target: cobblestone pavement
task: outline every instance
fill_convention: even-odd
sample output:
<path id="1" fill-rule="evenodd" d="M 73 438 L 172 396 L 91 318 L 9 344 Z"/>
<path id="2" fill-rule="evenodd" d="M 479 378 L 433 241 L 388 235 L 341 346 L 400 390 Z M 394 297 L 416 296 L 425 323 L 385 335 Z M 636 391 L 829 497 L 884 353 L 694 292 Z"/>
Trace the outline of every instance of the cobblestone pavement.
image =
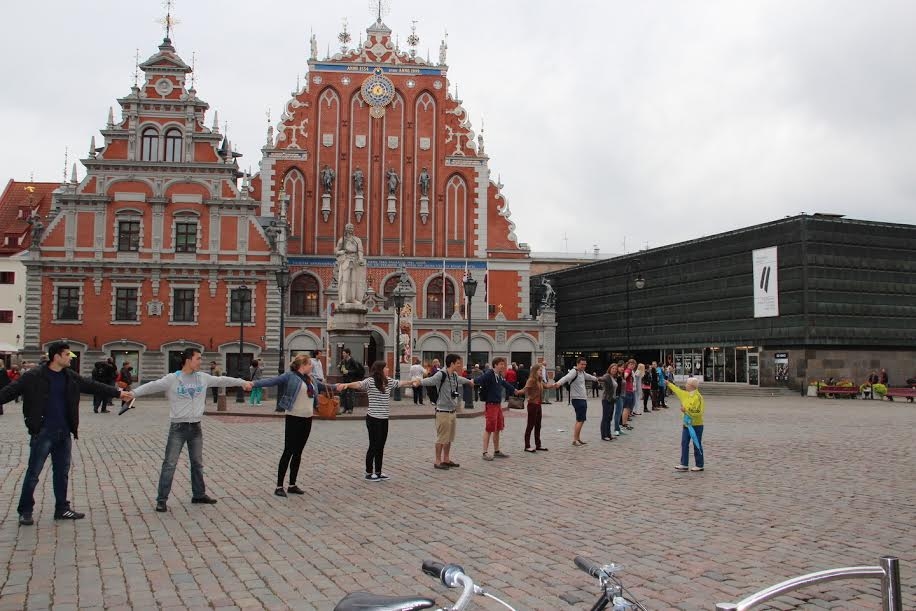
<path id="1" fill-rule="evenodd" d="M 282 419 L 207 416 L 204 426 L 207 491 L 220 499 L 216 506 L 191 505 L 187 453 L 182 456 L 167 514 L 154 513 L 155 488 L 166 436 L 168 410 L 163 402 L 148 401 L 124 416 L 94 415 L 84 402 L 80 440 L 75 444 L 70 497 L 89 516 L 81 522 L 54 522 L 50 474 L 46 469 L 36 496 L 35 527 L 18 527 L 16 507 L 27 454 L 26 434 L 16 405 L 8 405 L 0 429 L 0 609 L 192 609 L 207 608 L 330 609 L 348 591 L 431 595 L 442 603 L 456 596 L 420 572 L 421 560 L 434 557 L 456 562 L 519 609 L 587 609 L 595 597 L 595 584 L 571 562 L 576 553 L 625 565 L 624 582 L 649 609 L 708 609 L 794 575 L 839 566 L 875 564 L 882 553 L 901 557 L 905 609 L 916 609 L 916 501 L 913 432 L 916 427 L 916 406 L 900 403 L 791 398 L 739 399 L 720 397 L 708 400 L 705 436 L 707 469 L 704 473 L 674 473 L 680 433 L 677 409 L 639 416 L 634 432 L 610 443 L 598 439 L 599 404 L 592 399 L 582 447 L 570 446 L 571 409 L 563 403 L 545 406 L 544 441 L 549 453 L 522 453 L 523 413 L 509 412 L 502 448 L 512 457 L 487 463 L 479 458 L 483 418 L 461 419 L 453 457 L 462 467 L 444 472 L 432 468 L 433 423 L 429 420 L 393 420 L 384 465 L 392 480 L 373 484 L 363 479 L 363 458 L 367 443 L 362 421 L 315 422 L 298 482 L 309 492 L 301 497 L 278 498 L 272 494 L 282 438 Z M 876 609 L 881 604 L 876 582 L 833 582 L 780 600 L 775 608 Z M 482 599 L 481 608 L 498 608 Z"/>

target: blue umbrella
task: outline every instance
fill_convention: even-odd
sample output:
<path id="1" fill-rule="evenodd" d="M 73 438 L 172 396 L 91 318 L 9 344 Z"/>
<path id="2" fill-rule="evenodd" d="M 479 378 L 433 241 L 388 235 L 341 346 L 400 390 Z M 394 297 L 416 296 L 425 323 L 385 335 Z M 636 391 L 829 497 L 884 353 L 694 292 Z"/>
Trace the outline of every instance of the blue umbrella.
<path id="1" fill-rule="evenodd" d="M 696 448 L 702 456 L 703 451 L 695 430 L 692 425 L 692 418 L 686 413 L 684 413 L 683 421 L 687 428 L 695 448 Z"/>

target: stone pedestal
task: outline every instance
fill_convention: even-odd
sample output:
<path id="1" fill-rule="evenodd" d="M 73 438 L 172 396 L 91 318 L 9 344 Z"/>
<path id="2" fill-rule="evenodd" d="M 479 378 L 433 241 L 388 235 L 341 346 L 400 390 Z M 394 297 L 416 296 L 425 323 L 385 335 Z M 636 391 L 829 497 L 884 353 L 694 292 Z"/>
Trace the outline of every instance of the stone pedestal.
<path id="1" fill-rule="evenodd" d="M 337 306 L 328 323 L 328 333 L 330 346 L 335 362 L 339 361 L 340 353 L 343 348 L 349 348 L 353 357 L 364 363 L 367 348 L 370 341 L 370 330 L 366 321 L 367 307 L 362 304 L 343 304 Z"/>
<path id="2" fill-rule="evenodd" d="M 324 193 L 322 196 L 322 200 L 321 211 L 324 221 L 327 221 L 329 216 L 331 212 L 331 195 L 328 193 Z"/>
<path id="3" fill-rule="evenodd" d="M 396 203 L 397 205 L 397 200 L 395 195 L 388 195 L 387 200 L 387 215 L 390 223 L 393 223 L 396 216 L 397 210 Z"/>
<path id="4" fill-rule="evenodd" d="M 357 222 L 360 222 L 364 214 L 364 194 L 356 194 L 354 198 L 354 215 Z"/>
<path id="5" fill-rule="evenodd" d="M 426 225 L 429 215 L 429 196 L 421 196 L 420 201 L 420 208 L 419 213 L 422 223 Z"/>

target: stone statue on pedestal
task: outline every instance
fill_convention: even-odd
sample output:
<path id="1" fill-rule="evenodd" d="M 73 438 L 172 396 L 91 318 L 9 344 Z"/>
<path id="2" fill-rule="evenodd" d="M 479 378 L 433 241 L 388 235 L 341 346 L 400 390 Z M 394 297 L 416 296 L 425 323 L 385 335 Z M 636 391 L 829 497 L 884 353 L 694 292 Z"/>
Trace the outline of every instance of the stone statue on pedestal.
<path id="1" fill-rule="evenodd" d="M 349 304 L 362 304 L 362 299 L 366 291 L 367 271 L 366 261 L 364 257 L 363 246 L 360 238 L 354 235 L 354 225 L 347 223 L 344 234 L 339 240 L 335 249 L 337 257 L 336 272 L 338 283 L 338 305 L 343 306 Z"/>
<path id="2" fill-rule="evenodd" d="M 330 194 L 333 187 L 333 183 L 336 175 L 334 171 L 326 164 L 320 173 L 320 179 L 325 193 Z"/>
<path id="3" fill-rule="evenodd" d="M 393 197 L 396 193 L 400 180 L 397 174 L 393 168 L 389 168 L 386 174 L 387 181 L 388 187 L 388 195 Z"/>
<path id="4" fill-rule="evenodd" d="M 353 173 L 353 177 L 352 177 L 355 193 L 358 195 L 364 195 L 364 173 L 358 166 Z"/>
<path id="5" fill-rule="evenodd" d="M 549 279 L 545 278 L 542 281 L 542 293 L 541 308 L 554 308 L 556 300 L 556 292 Z"/>
<path id="6" fill-rule="evenodd" d="M 419 176 L 419 184 L 420 188 L 421 196 L 428 197 L 429 193 L 430 183 L 430 177 L 426 167 L 423 167 L 421 172 Z"/>

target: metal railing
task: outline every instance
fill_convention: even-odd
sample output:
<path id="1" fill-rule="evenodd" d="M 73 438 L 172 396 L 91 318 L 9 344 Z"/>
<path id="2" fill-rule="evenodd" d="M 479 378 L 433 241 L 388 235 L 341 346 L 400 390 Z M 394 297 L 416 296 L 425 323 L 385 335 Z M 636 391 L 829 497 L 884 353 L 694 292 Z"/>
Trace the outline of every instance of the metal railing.
<path id="1" fill-rule="evenodd" d="M 901 588 L 898 557 L 885 556 L 880 559 L 880 566 L 847 567 L 806 574 L 780 583 L 755 593 L 736 603 L 720 603 L 715 606 L 716 611 L 748 611 L 767 601 L 787 593 L 809 586 L 830 581 L 845 579 L 870 579 L 877 578 L 881 580 L 882 611 L 902 611 Z"/>

